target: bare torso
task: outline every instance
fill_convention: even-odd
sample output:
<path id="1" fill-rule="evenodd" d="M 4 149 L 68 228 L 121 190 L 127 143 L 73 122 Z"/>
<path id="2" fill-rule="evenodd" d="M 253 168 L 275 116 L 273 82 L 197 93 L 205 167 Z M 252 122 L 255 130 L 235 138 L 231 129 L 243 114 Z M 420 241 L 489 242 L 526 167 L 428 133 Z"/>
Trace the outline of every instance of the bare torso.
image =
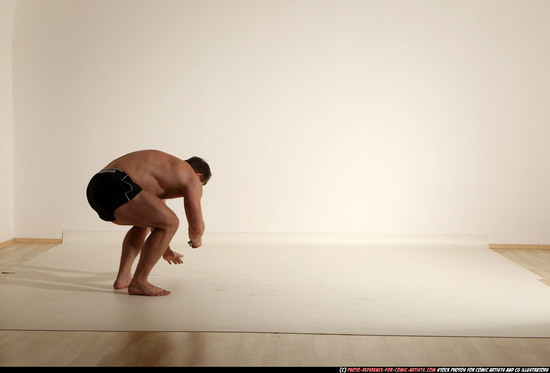
<path id="1" fill-rule="evenodd" d="M 188 163 L 178 158 L 163 152 L 154 150 L 144 150 L 127 154 L 109 163 L 105 168 L 117 168 L 127 173 L 133 181 L 140 185 L 142 189 L 147 191 L 162 199 L 166 199 L 182 197 L 185 195 L 185 190 L 189 183 L 196 182 L 196 177 L 194 171 Z"/>

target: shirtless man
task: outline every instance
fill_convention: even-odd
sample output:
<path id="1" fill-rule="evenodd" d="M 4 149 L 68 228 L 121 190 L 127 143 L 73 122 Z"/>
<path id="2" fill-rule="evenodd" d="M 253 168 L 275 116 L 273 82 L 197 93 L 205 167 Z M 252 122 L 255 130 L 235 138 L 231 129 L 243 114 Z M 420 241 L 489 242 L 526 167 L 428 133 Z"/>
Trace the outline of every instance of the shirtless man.
<path id="1" fill-rule="evenodd" d="M 182 264 L 182 255 L 171 250 L 169 244 L 179 225 L 178 217 L 165 203 L 165 199 L 183 197 L 186 216 L 188 223 L 189 245 L 194 248 L 200 248 L 205 227 L 201 206 L 202 188 L 212 176 L 207 162 L 196 156 L 185 161 L 163 152 L 152 150 L 145 150 L 127 154 L 113 161 L 91 179 L 87 189 L 87 197 L 91 206 L 103 220 L 119 225 L 133 226 L 127 233 L 123 242 L 120 265 L 114 288 L 121 289 L 127 288 L 128 293 L 132 295 L 161 296 L 170 294 L 170 292 L 148 283 L 148 277 L 152 269 L 162 256 L 169 263 Z M 132 265 L 139 253 L 140 257 L 133 278 L 131 274 Z"/>

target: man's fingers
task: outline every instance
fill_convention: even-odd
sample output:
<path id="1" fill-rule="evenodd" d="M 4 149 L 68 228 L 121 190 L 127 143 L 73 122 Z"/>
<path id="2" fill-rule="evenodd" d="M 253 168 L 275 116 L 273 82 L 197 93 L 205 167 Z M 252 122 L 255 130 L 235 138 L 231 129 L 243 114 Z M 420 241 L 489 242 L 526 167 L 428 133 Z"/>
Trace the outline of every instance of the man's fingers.
<path id="1" fill-rule="evenodd" d="M 173 251 L 171 251 L 171 256 L 167 255 L 164 256 L 164 259 L 170 264 L 182 264 L 183 262 L 182 257 L 183 259 L 183 254 L 178 253 Z"/>

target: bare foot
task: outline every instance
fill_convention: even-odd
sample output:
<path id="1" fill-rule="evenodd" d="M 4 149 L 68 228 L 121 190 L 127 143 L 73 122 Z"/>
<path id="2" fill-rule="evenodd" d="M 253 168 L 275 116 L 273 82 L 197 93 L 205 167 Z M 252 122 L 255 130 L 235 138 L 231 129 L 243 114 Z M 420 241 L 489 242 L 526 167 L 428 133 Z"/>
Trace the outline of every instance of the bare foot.
<path id="1" fill-rule="evenodd" d="M 124 289 L 128 287 L 131 282 L 132 278 L 131 276 L 118 276 L 114 283 L 113 287 L 116 289 Z"/>
<path id="2" fill-rule="evenodd" d="M 142 284 L 130 284 L 128 287 L 128 293 L 131 295 L 156 296 L 165 296 L 170 294 L 170 291 L 157 287 L 147 282 Z"/>

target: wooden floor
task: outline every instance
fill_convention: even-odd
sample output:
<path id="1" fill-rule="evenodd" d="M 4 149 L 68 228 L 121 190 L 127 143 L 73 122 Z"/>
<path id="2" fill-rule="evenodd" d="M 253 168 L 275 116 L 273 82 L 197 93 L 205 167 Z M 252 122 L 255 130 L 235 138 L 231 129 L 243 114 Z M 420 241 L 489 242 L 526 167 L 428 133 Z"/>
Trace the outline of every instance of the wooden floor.
<path id="1" fill-rule="evenodd" d="M 362 366 L 376 366 L 380 367 L 411 366 L 435 367 L 446 366 L 490 367 L 505 366 L 550 366 L 550 338 L 496 338 L 373 336 L 249 333 L 144 332 L 9 331 L 0 329 L 0 366 L 219 366 Z M 524 249 L 498 249 L 497 252 L 540 276 L 542 281 L 550 287 L 550 250 Z M 0 250 L 0 269 L 4 271 L 51 248 L 55 244 L 16 243 Z"/>

